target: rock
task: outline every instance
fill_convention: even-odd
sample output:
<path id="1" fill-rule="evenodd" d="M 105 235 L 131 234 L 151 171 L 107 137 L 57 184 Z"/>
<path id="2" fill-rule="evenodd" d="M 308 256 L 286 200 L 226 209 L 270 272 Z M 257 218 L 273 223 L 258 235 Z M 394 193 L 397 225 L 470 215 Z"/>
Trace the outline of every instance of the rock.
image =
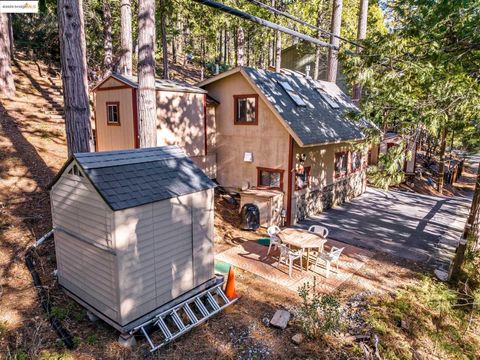
<path id="1" fill-rule="evenodd" d="M 410 322 L 407 320 L 401 319 L 400 326 L 403 330 L 409 331 L 410 329 Z"/>
<path id="2" fill-rule="evenodd" d="M 304 338 L 303 334 L 299 333 L 295 334 L 292 338 L 292 342 L 297 345 L 299 345 L 303 342 Z"/>
<path id="3" fill-rule="evenodd" d="M 449 280 L 449 273 L 438 268 L 434 270 L 434 273 L 439 280 L 445 282 Z"/>
<path id="4" fill-rule="evenodd" d="M 122 346 L 126 348 L 132 349 L 133 348 L 136 346 L 136 340 L 134 336 L 127 333 L 128 334 L 120 334 L 119 338 L 118 339 L 118 343 Z"/>
<path id="5" fill-rule="evenodd" d="M 270 324 L 270 320 L 268 318 L 264 317 L 262 320 L 262 323 L 266 326 L 268 327 Z"/>
<path id="6" fill-rule="evenodd" d="M 98 316 L 89 311 L 87 311 L 87 316 L 88 318 L 91 322 L 95 322 L 99 319 Z"/>
<path id="7" fill-rule="evenodd" d="M 289 319 L 290 319 L 290 314 L 288 311 L 284 310 L 277 310 L 276 312 L 270 321 L 270 325 L 279 328 L 284 329 L 287 327 Z"/>

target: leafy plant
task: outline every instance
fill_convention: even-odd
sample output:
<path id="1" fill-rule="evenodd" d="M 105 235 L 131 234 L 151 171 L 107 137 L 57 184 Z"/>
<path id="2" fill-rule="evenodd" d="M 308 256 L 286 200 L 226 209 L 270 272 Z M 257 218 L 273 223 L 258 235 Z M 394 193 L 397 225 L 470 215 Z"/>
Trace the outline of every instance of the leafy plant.
<path id="1" fill-rule="evenodd" d="M 340 304 L 337 298 L 332 295 L 322 295 L 317 292 L 316 287 L 316 280 L 312 287 L 308 282 L 299 288 L 298 293 L 302 300 L 302 302 L 298 309 L 298 320 L 303 331 L 307 337 L 314 338 L 318 338 L 324 335 L 332 333 L 340 328 Z"/>
<path id="2" fill-rule="evenodd" d="M 370 183 L 374 186 L 387 190 L 391 186 L 398 185 L 403 182 L 405 178 L 405 174 L 403 170 L 403 166 L 405 159 L 409 160 L 412 156 L 411 152 L 405 153 L 405 143 L 398 144 L 400 145 L 392 147 L 384 154 L 380 156 L 377 166 L 370 166 L 368 169 L 368 176 Z"/>

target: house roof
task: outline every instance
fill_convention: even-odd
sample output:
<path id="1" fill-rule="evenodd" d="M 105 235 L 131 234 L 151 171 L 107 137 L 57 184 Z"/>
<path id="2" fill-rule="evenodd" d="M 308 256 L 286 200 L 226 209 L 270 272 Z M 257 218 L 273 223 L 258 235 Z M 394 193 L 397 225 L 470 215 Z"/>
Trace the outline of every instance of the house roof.
<path id="1" fill-rule="evenodd" d="M 204 89 L 187 83 L 182 81 L 174 80 L 168 80 L 156 78 L 155 81 L 155 86 L 157 90 L 165 91 L 182 92 L 199 93 L 204 94 L 208 93 Z M 114 72 L 112 73 L 99 82 L 93 89 L 94 90 L 104 83 L 108 78 L 112 77 L 121 82 L 131 87 L 138 88 L 138 77 L 131 75 L 124 75 Z"/>
<path id="2" fill-rule="evenodd" d="M 302 74 L 289 70 L 284 70 L 280 73 L 247 67 L 240 67 L 206 80 L 197 85 L 204 86 L 238 72 L 242 73 L 272 107 L 291 134 L 302 146 L 308 146 L 356 140 L 361 140 L 365 138 L 362 128 L 370 125 L 365 121 L 358 123 L 349 119 L 347 113 L 359 111 L 351 99 L 334 83 L 308 78 Z M 305 106 L 299 106 L 280 83 L 287 82 L 293 90 L 305 104 Z M 339 108 L 332 108 L 325 98 L 333 100 Z"/>
<path id="3" fill-rule="evenodd" d="M 216 186 L 191 159 L 189 159 L 181 149 L 175 146 L 167 146 L 163 147 L 103 152 L 75 153 L 69 163 L 75 159 L 95 188 L 109 206 L 114 210 L 118 210 L 130 208 L 188 194 L 212 188 Z"/>

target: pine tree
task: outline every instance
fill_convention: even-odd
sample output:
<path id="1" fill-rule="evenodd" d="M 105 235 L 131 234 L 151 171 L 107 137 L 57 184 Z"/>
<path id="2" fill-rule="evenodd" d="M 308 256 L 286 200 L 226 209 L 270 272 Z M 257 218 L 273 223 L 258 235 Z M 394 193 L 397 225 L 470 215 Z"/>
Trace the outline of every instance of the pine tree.
<path id="1" fill-rule="evenodd" d="M 2 94 L 8 97 L 11 97 L 15 95 L 15 87 L 11 65 L 12 54 L 11 53 L 11 47 L 9 25 L 9 19 L 8 14 L 4 13 L 0 13 L 0 90 Z"/>

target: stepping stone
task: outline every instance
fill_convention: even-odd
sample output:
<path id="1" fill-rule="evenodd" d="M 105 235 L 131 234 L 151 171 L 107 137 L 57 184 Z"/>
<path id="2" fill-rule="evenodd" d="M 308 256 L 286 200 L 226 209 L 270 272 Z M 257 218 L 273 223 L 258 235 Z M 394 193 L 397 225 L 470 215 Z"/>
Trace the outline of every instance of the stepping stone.
<path id="1" fill-rule="evenodd" d="M 270 325 L 278 328 L 285 329 L 287 326 L 290 319 L 290 314 L 288 311 L 284 310 L 277 310 L 276 312 L 270 321 Z"/>

